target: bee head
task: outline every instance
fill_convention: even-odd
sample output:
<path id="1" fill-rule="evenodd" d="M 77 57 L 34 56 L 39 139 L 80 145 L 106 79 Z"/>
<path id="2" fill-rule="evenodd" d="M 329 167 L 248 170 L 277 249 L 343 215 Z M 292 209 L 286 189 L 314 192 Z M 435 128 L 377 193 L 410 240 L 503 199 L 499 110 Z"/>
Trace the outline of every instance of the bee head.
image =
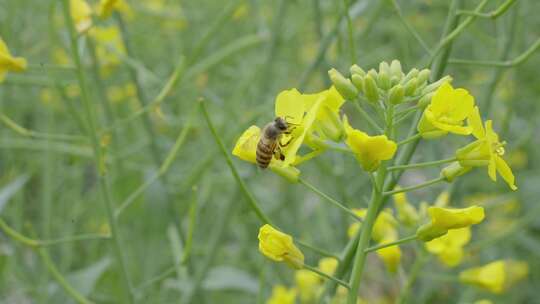
<path id="1" fill-rule="evenodd" d="M 286 131 L 288 129 L 288 125 L 285 119 L 281 117 L 276 117 L 274 121 L 277 128 L 282 131 Z"/>

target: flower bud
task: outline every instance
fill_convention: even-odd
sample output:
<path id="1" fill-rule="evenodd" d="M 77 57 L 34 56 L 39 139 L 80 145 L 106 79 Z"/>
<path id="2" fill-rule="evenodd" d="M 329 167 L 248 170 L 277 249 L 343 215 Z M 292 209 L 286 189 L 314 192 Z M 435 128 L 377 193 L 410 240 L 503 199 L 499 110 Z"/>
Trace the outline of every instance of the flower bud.
<path id="1" fill-rule="evenodd" d="M 358 95 L 358 91 L 354 85 L 352 84 L 350 80 L 346 78 L 340 73 L 336 69 L 332 69 L 328 71 L 329 77 L 337 90 L 345 99 L 352 100 Z"/>
<path id="2" fill-rule="evenodd" d="M 395 76 L 392 76 L 390 80 L 391 83 L 391 87 L 396 86 L 394 85 L 399 84 L 400 80 L 401 79 Z"/>
<path id="3" fill-rule="evenodd" d="M 364 92 L 364 84 L 363 77 L 365 77 L 358 74 L 352 74 L 351 79 L 352 82 L 359 92 Z"/>
<path id="4" fill-rule="evenodd" d="M 387 74 L 390 74 L 390 67 L 386 61 L 382 61 L 379 65 L 379 73 L 381 73 L 383 72 Z"/>
<path id="5" fill-rule="evenodd" d="M 434 94 L 435 93 L 430 93 L 425 95 L 418 101 L 418 105 L 421 107 L 425 107 L 430 104 L 431 101 Z"/>
<path id="6" fill-rule="evenodd" d="M 355 75 L 355 74 L 360 76 L 363 77 L 367 74 L 366 73 L 362 68 L 355 64 L 351 66 L 350 71 L 351 75 Z"/>
<path id="7" fill-rule="evenodd" d="M 345 133 L 344 127 L 338 113 L 332 110 L 326 106 L 322 106 L 320 110 L 330 119 L 328 119 L 320 122 L 319 124 L 320 130 L 324 135 L 330 139 L 335 142 L 339 142 L 343 140 Z"/>
<path id="8" fill-rule="evenodd" d="M 389 95 L 389 101 L 390 103 L 395 105 L 400 103 L 403 102 L 404 98 L 404 87 L 399 84 L 397 84 L 390 90 Z"/>
<path id="9" fill-rule="evenodd" d="M 453 182 L 455 178 L 456 178 L 466 173 L 471 170 L 471 167 L 462 167 L 460 163 L 456 161 L 441 170 L 441 176 L 444 177 L 447 182 Z"/>
<path id="10" fill-rule="evenodd" d="M 402 79 L 403 75 L 402 68 L 401 64 L 399 60 L 394 60 L 391 62 L 390 69 L 390 74 L 392 78 L 395 77 L 399 80 L 398 81 Z"/>
<path id="11" fill-rule="evenodd" d="M 421 226 L 417 229 L 416 234 L 417 239 L 421 241 L 427 242 L 442 236 L 448 233 L 448 230 L 443 228 L 435 227 L 430 223 Z"/>
<path id="12" fill-rule="evenodd" d="M 375 81 L 378 77 L 378 74 L 376 70 L 372 69 L 370 69 L 367 73 L 367 75 L 370 75 Z"/>
<path id="13" fill-rule="evenodd" d="M 391 85 L 391 82 L 389 74 L 387 72 L 381 71 L 378 75 L 377 82 L 380 88 L 384 90 L 386 90 L 390 89 Z"/>
<path id="14" fill-rule="evenodd" d="M 405 96 L 413 96 L 417 88 L 418 82 L 417 78 L 413 78 L 404 84 L 404 92 Z"/>
<path id="15" fill-rule="evenodd" d="M 377 84 L 369 72 L 368 74 L 364 79 L 364 93 L 368 101 L 373 102 L 377 102 L 379 99 L 379 94 Z"/>
<path id="16" fill-rule="evenodd" d="M 447 82 L 451 82 L 452 81 L 452 77 L 448 75 L 431 84 L 427 86 L 422 90 L 422 94 L 425 94 L 430 93 L 435 91 L 443 84 Z"/>
<path id="17" fill-rule="evenodd" d="M 405 77 L 404 76 L 401 82 L 403 83 L 406 83 L 412 79 L 417 77 L 419 73 L 419 70 L 415 68 L 414 68 L 410 70 Z"/>
<path id="18" fill-rule="evenodd" d="M 431 73 L 429 69 L 424 69 L 418 73 L 418 77 L 417 75 L 419 85 L 422 86 L 426 84 L 430 76 L 430 72 Z"/>

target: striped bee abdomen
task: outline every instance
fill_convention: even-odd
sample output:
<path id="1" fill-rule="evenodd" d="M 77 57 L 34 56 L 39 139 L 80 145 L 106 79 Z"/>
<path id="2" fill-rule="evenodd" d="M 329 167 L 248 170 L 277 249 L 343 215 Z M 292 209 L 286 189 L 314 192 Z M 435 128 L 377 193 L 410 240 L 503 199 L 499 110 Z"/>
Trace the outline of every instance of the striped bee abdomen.
<path id="1" fill-rule="evenodd" d="M 277 141 L 264 138 L 261 138 L 258 143 L 257 145 L 256 154 L 256 160 L 259 167 L 263 168 L 263 169 L 268 167 L 270 163 L 274 153 L 277 143 Z"/>

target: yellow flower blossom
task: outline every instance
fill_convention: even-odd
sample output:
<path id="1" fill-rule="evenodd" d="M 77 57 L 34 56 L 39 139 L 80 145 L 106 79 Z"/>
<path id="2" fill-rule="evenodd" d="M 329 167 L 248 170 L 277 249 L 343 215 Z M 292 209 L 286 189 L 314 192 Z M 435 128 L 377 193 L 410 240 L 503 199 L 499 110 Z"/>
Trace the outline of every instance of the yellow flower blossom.
<path id="1" fill-rule="evenodd" d="M 98 16 L 103 19 L 108 18 L 111 16 L 112 12 L 116 10 L 125 14 L 129 17 L 128 18 L 132 17 L 133 13 L 131 9 L 125 0 L 101 0 L 98 7 L 97 12 Z"/>
<path id="2" fill-rule="evenodd" d="M 284 262 L 294 268 L 299 269 L 303 267 L 304 261 L 304 254 L 294 245 L 292 237 L 272 227 L 271 225 L 266 224 L 260 228 L 258 236 L 259 242 L 259 251 L 267 257 L 278 262 Z"/>
<path id="3" fill-rule="evenodd" d="M 312 107 L 321 98 L 321 103 L 317 111 L 315 122 L 312 126 L 310 131 L 316 132 L 321 139 L 330 139 L 334 141 L 340 141 L 343 139 L 344 133 L 343 125 L 339 116 L 339 111 L 345 100 L 337 91 L 333 85 L 330 89 L 314 94 L 304 94 L 305 98 L 305 108 L 308 109 Z"/>
<path id="4" fill-rule="evenodd" d="M 464 120 L 470 115 L 473 110 L 474 104 L 474 99 L 467 90 L 460 88 L 454 89 L 448 81 L 437 89 L 430 103 L 425 110 L 418 125 L 418 132 L 425 138 L 436 138 L 451 133 L 462 135 L 467 135 L 471 133 L 471 127 L 463 125 Z"/>
<path id="5" fill-rule="evenodd" d="M 430 222 L 419 227 L 416 234 L 418 238 L 423 241 L 428 241 L 446 234 L 451 229 L 457 229 L 466 227 L 482 222 L 485 216 L 483 207 L 477 206 L 472 206 L 467 208 L 458 209 L 435 207 L 429 207 L 428 210 L 429 216 L 431 220 Z"/>
<path id="6" fill-rule="evenodd" d="M 4 41 L 0 37 L 0 84 L 4 80 L 8 71 L 21 72 L 25 70 L 27 66 L 27 60 L 21 57 L 13 57 Z"/>
<path id="7" fill-rule="evenodd" d="M 295 280 L 296 286 L 301 303 L 313 303 L 317 299 L 320 289 L 321 281 L 320 277 L 316 274 L 308 270 L 301 269 L 295 272 Z"/>
<path id="8" fill-rule="evenodd" d="M 266 302 L 266 304 L 295 304 L 296 300 L 296 290 L 294 289 L 288 289 L 284 286 L 280 285 L 277 285 L 273 287 L 271 296 Z"/>
<path id="9" fill-rule="evenodd" d="M 76 29 L 78 33 L 83 33 L 90 29 L 92 25 L 92 10 L 89 4 L 84 0 L 70 0 L 70 14 Z"/>
<path id="10" fill-rule="evenodd" d="M 331 276 L 335 273 L 335 269 L 336 270 L 339 263 L 337 259 L 335 258 L 330 257 L 327 257 L 320 259 L 318 265 L 319 270 Z"/>
<path id="11" fill-rule="evenodd" d="M 95 39 L 96 43 L 96 52 L 99 59 L 101 65 L 108 67 L 117 65 L 121 63 L 121 56 L 126 55 L 126 50 L 122 40 L 120 32 L 117 26 L 110 26 L 108 27 L 96 27 L 92 29 L 89 33 L 91 37 Z"/>
<path id="12" fill-rule="evenodd" d="M 502 293 L 508 289 L 517 282 L 525 278 L 528 274 L 528 265 L 524 262 L 509 260 L 498 260 L 482 266 L 468 269 L 461 272 L 459 276 L 461 282 L 479 287 L 487 290 L 493 293 L 498 294 Z"/>
<path id="13" fill-rule="evenodd" d="M 380 165 L 381 161 L 393 158 L 397 149 L 397 144 L 393 141 L 388 139 L 385 135 L 371 136 L 361 131 L 351 127 L 345 115 L 344 120 L 344 125 L 346 136 L 346 143 L 354 153 L 356 158 L 365 170 L 371 172 L 377 170 Z"/>
<path id="14" fill-rule="evenodd" d="M 418 223 L 419 219 L 419 215 L 416 209 L 408 200 L 405 192 L 401 192 L 394 195 L 393 196 L 394 201 L 398 217 L 398 220 L 402 223 L 407 226 L 414 226 Z M 400 189 L 397 186 L 396 189 Z"/>
<path id="15" fill-rule="evenodd" d="M 384 209 L 378 216 L 374 224 L 372 232 L 372 237 L 375 242 L 379 244 L 383 244 L 392 242 L 398 239 L 397 223 L 390 209 Z M 391 272 L 395 272 L 400 262 L 401 256 L 401 251 L 398 245 L 376 250 L 378 255 L 382 260 L 387 268 Z M 354 237 L 361 225 L 360 223 L 354 223 L 349 226 L 348 233 L 350 238 Z M 357 216 L 363 219 L 368 211 L 365 209 L 353 209 Z"/>
<path id="16" fill-rule="evenodd" d="M 493 302 L 487 299 L 480 299 L 482 300 L 478 300 L 473 303 L 474 304 L 493 304 Z"/>
<path id="17" fill-rule="evenodd" d="M 471 231 L 469 226 L 464 228 L 449 230 L 448 233 L 440 237 L 430 241 L 425 244 L 427 250 L 431 253 L 437 255 L 440 262 L 449 267 L 454 267 L 461 263 L 464 254 L 463 247 L 471 240 Z"/>
<path id="18" fill-rule="evenodd" d="M 477 140 L 456 151 L 456 156 L 462 167 L 487 166 L 489 177 L 496 182 L 497 171 L 510 187 L 513 190 L 517 190 L 515 183 L 515 178 L 510 168 L 502 157 L 505 152 L 504 147 L 505 143 L 499 141 L 499 136 L 493 129 L 491 120 L 485 121 L 485 130 L 477 106 L 469 118 L 469 123 L 473 130 L 473 135 Z"/>

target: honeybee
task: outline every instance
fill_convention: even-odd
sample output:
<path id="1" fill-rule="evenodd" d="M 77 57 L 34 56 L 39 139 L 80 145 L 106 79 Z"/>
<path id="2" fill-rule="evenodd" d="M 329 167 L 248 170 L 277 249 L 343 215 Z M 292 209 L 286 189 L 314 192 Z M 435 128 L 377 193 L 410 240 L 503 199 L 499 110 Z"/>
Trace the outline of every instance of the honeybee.
<path id="1" fill-rule="evenodd" d="M 283 144 L 280 140 L 284 134 L 290 134 L 294 128 L 290 127 L 296 125 L 288 122 L 283 117 L 276 117 L 273 121 L 267 124 L 262 130 L 260 139 L 257 145 L 256 154 L 256 161 L 259 167 L 263 169 L 268 167 L 273 157 L 280 160 L 285 160 L 285 156 L 281 152 L 281 147 L 285 147 L 291 142 L 292 138 L 287 142 Z"/>

